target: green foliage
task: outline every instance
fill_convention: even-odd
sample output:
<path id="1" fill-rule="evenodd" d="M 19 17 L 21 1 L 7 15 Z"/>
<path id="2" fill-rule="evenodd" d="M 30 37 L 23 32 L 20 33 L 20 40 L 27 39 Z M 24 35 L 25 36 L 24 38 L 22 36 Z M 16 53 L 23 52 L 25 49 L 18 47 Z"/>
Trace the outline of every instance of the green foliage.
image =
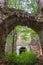
<path id="1" fill-rule="evenodd" d="M 7 38 L 6 42 L 11 43 L 12 43 L 13 39 L 12 37 L 7 37 Z"/>
<path id="2" fill-rule="evenodd" d="M 23 33 L 22 38 L 22 40 L 27 41 L 28 39 L 27 35 L 28 37 L 30 33 L 31 39 L 32 39 L 36 37 L 37 36 L 38 36 L 36 32 L 30 28 L 29 28 L 25 26 L 16 26 L 16 29 L 15 27 L 14 32 L 18 33 L 16 34 L 21 33 L 19 34 Z M 7 37 L 6 42 L 8 43 L 12 43 L 13 39 L 11 33 L 10 36 Z M 15 36 L 14 40 L 17 39 Z"/>
<path id="3" fill-rule="evenodd" d="M 24 35 L 21 37 L 23 38 L 21 39 L 26 41 L 27 39 L 26 35 Z"/>
<path id="4" fill-rule="evenodd" d="M 33 30 L 30 28 L 23 26 L 17 26 L 15 29 L 16 33 L 22 32 L 21 33 L 23 32 L 24 34 L 22 37 L 23 40 L 27 40 L 27 34 L 31 33 L 31 38 L 35 38 L 37 35 L 37 33 Z"/>
<path id="5" fill-rule="evenodd" d="M 32 13 L 37 13 L 38 9 L 38 7 L 35 1 L 36 0 L 31 0 L 31 4 L 30 4 L 32 7 L 33 8 Z"/>
<path id="6" fill-rule="evenodd" d="M 34 53 L 30 51 L 28 52 L 23 52 L 22 54 L 18 55 L 14 54 L 16 53 L 5 54 L 5 58 L 9 63 L 10 61 L 10 65 L 14 64 L 12 65 L 16 64 L 14 65 L 31 65 L 35 63 L 37 59 L 37 54 Z"/>
<path id="7" fill-rule="evenodd" d="M 20 10 L 24 10 L 28 12 L 37 13 L 38 8 L 35 0 L 8 0 L 8 5 L 6 5 L 10 8 L 15 8 Z"/>
<path id="8" fill-rule="evenodd" d="M 6 61 L 15 62 L 16 60 L 16 54 L 14 53 L 5 53 L 5 59 Z"/>
<path id="9" fill-rule="evenodd" d="M 20 64 L 18 65 L 30 65 L 34 64 L 35 61 L 36 63 L 37 58 L 37 54 L 34 53 L 30 51 L 28 52 L 23 52 L 21 55 L 20 53 L 18 61 Z"/>
<path id="10" fill-rule="evenodd" d="M 15 30 L 16 32 L 17 33 L 22 32 L 24 30 L 24 26 L 16 26 Z"/>

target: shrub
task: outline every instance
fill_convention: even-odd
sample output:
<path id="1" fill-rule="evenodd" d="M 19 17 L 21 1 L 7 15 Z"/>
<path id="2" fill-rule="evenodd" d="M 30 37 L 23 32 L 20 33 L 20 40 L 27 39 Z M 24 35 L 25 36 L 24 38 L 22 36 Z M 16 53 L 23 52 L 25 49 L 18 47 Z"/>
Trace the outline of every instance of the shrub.
<path id="1" fill-rule="evenodd" d="M 9 64 L 7 65 L 11 64 L 9 65 L 14 65 L 16 62 L 17 55 L 14 53 L 5 53 L 5 59 Z"/>
<path id="2" fill-rule="evenodd" d="M 30 51 L 28 52 L 23 52 L 23 53 L 19 55 L 17 62 L 21 63 L 19 64 L 22 65 L 30 65 L 34 63 L 35 61 L 36 63 L 37 58 L 37 54 L 34 53 Z"/>
<path id="3" fill-rule="evenodd" d="M 18 55 L 14 54 L 16 53 L 5 54 L 5 58 L 8 62 L 9 60 L 10 65 L 31 65 L 35 63 L 37 59 L 37 54 L 34 53 L 30 51 L 28 52 L 23 52 L 22 54 Z"/>

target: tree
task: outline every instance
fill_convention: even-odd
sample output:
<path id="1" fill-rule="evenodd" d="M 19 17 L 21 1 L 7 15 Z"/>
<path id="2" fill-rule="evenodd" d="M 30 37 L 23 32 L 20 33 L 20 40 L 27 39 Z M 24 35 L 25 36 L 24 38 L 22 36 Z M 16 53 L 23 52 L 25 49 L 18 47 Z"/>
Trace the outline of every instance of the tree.
<path id="1" fill-rule="evenodd" d="M 42 12 L 43 14 L 43 0 L 36 0 L 38 7 L 39 12 Z"/>
<path id="2" fill-rule="evenodd" d="M 16 52 L 16 45 L 17 35 L 15 31 L 13 29 L 12 36 L 13 40 L 12 41 L 12 52 Z"/>

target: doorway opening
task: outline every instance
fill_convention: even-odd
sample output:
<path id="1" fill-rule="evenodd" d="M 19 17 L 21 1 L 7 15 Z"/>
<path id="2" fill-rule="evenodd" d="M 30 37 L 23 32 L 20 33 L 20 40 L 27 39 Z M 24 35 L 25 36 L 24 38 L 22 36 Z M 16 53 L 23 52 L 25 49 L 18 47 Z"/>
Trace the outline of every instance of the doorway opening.
<path id="1" fill-rule="evenodd" d="M 21 54 L 21 53 L 26 51 L 26 48 L 25 47 L 21 47 L 19 50 L 19 54 Z"/>

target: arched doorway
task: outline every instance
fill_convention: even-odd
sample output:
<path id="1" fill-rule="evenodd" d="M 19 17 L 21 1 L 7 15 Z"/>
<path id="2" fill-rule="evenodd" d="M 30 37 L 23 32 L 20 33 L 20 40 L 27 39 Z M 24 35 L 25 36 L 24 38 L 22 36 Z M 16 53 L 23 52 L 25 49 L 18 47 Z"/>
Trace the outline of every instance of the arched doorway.
<path id="1" fill-rule="evenodd" d="M 21 11 L 17 10 L 19 11 L 15 10 L 14 12 L 13 10 L 14 14 L 11 14 L 11 15 L 7 17 L 3 20 L 5 22 L 0 23 L 0 51 L 1 49 L 0 54 L 1 52 L 0 56 L 5 54 L 5 50 L 4 52 L 5 48 L 6 38 L 11 31 L 15 28 L 15 26 L 19 25 L 23 25 L 26 26 L 27 24 L 27 26 L 32 28 L 34 30 L 38 32 L 36 33 L 39 33 L 40 38 L 40 42 L 43 43 L 43 36 L 42 38 L 43 34 L 43 23 L 42 25 L 43 21 L 42 23 L 38 22 L 35 20 L 34 21 L 35 17 L 33 16 L 32 16 L 25 12 L 26 13 L 23 13 Z M 20 15 L 18 18 L 19 13 Z M 25 15 L 23 16 L 22 17 L 23 14 Z M 42 34 L 40 34 L 41 31 Z M 22 14 L 21 16 L 21 12 Z M 10 10 L 9 9 L 9 11 L 10 11 Z M 12 13 L 13 12 L 11 12 L 11 13 Z M 17 12 L 18 12 L 18 13 L 17 14 Z M 9 23 L 10 23 L 10 24 L 9 25 Z"/>
<path id="2" fill-rule="evenodd" d="M 21 47 L 19 50 L 19 54 L 21 54 L 21 53 L 26 51 L 26 48 L 25 47 Z"/>

